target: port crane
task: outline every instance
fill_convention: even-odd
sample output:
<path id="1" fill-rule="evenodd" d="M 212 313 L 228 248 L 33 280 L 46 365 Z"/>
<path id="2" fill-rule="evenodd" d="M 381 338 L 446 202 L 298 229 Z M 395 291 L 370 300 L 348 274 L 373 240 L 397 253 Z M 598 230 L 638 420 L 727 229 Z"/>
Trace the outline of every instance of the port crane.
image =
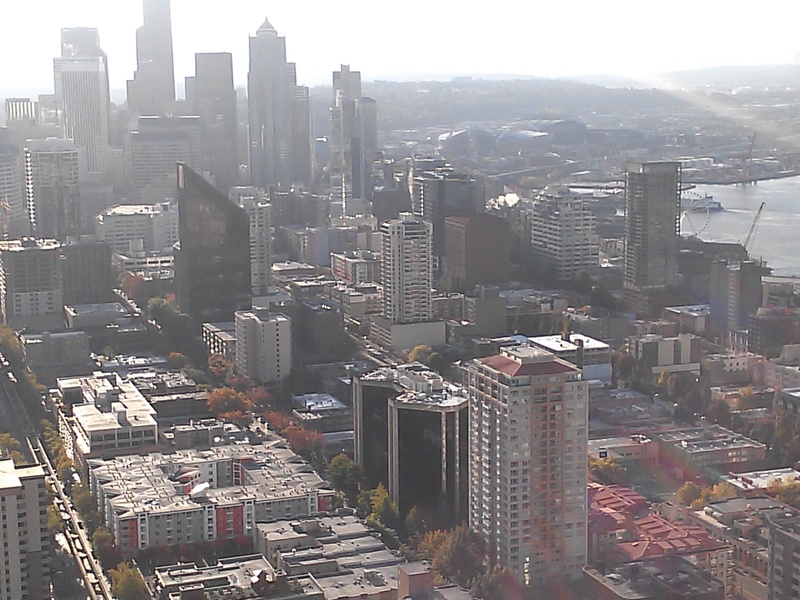
<path id="1" fill-rule="evenodd" d="M 761 202 L 760 206 L 743 240 L 740 240 L 740 244 L 744 247 L 745 251 L 749 251 L 750 244 L 752 243 L 762 212 L 765 206 L 765 202 Z"/>

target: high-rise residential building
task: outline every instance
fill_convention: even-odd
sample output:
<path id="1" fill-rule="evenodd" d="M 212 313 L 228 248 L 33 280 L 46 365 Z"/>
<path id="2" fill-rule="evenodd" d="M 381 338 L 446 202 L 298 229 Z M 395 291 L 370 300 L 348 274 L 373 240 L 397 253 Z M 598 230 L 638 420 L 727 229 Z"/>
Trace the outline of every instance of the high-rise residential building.
<path id="1" fill-rule="evenodd" d="M 179 213 L 176 205 L 166 202 L 162 202 L 151 205 L 131 204 L 117 205 L 104 211 L 95 217 L 95 235 L 98 240 L 108 243 L 114 252 L 124 254 L 129 253 L 132 248 L 145 252 L 171 250 L 174 244 L 179 241 Z"/>
<path id="2" fill-rule="evenodd" d="M 272 251 L 272 206 L 267 202 L 264 190 L 257 188 L 245 186 L 229 189 L 229 199 L 245 210 L 248 214 L 250 225 L 251 271 L 252 296 L 263 296 L 268 294 L 271 281 Z"/>
<path id="3" fill-rule="evenodd" d="M 444 381 L 442 376 L 417 362 L 393 368 L 387 368 L 353 378 L 354 437 L 356 462 L 361 465 L 371 487 L 383 483 L 403 513 L 414 507 L 443 526 L 463 521 L 467 517 L 469 460 L 468 455 L 468 400 L 465 390 Z"/>
<path id="4" fill-rule="evenodd" d="M 186 165 L 178 163 L 177 176 L 180 239 L 175 248 L 175 273 L 178 307 L 194 319 L 198 327 L 207 322 L 231 321 L 236 311 L 250 309 L 251 301 L 249 218 L 245 210 L 235 204 Z"/>
<path id="5" fill-rule="evenodd" d="M 355 199 L 371 201 L 373 189 L 372 178 L 372 165 L 377 156 L 377 106 L 374 100 L 362 97 L 361 76 L 360 72 L 350 70 L 349 65 L 342 65 L 340 71 L 333 72 L 333 95 L 331 107 L 331 131 L 329 153 L 329 163 L 332 195 L 333 201 L 342 202 L 345 214 L 352 215 L 358 214 L 361 203 L 354 203 L 348 208 L 348 201 Z"/>
<path id="6" fill-rule="evenodd" d="M 66 137 L 73 140 L 77 148 L 85 150 L 88 172 L 102 172 L 106 167 L 109 151 L 109 122 L 110 100 L 107 54 L 100 48 L 98 30 L 87 28 L 62 29 L 62 55 L 54 59 L 55 95 L 59 124 L 63 126 Z"/>
<path id="7" fill-rule="evenodd" d="M 139 117 L 137 129 L 130 133 L 130 156 L 133 194 L 138 200 L 146 202 L 159 202 L 174 196 L 175 182 L 175 164 L 180 161 L 198 172 L 202 171 L 203 163 L 201 119 L 195 116 L 171 117 L 146 116 Z"/>
<path id="8" fill-rule="evenodd" d="M 797 557 L 800 553 L 800 527 L 798 523 L 797 516 L 788 510 L 784 516 L 773 518 L 769 524 L 769 529 L 767 593 L 766 600 L 783 600 L 798 597 L 798 586 L 796 582 L 800 577 L 800 561 Z"/>
<path id="9" fill-rule="evenodd" d="M 594 217 L 582 196 L 569 190 L 566 186 L 548 187 L 534 200 L 531 212 L 531 247 L 534 260 L 551 270 L 559 280 L 564 281 L 573 278 L 579 271 L 597 267 L 599 262 L 599 249 Z"/>
<path id="10" fill-rule="evenodd" d="M 381 223 L 382 243 L 382 280 L 384 292 L 384 304 L 383 317 L 394 323 L 414 323 L 430 321 L 432 317 L 432 225 L 410 213 L 401 213 L 398 219 Z"/>
<path id="11" fill-rule="evenodd" d="M 79 156 L 72 140 L 51 138 L 43 140 L 29 140 L 25 151 L 26 195 L 32 234 L 38 237 L 54 238 L 64 242 L 69 237 L 77 237 L 81 232 L 79 173 Z"/>
<path id="12" fill-rule="evenodd" d="M 235 312 L 235 333 L 236 341 L 235 364 L 238 373 L 262 383 L 280 382 L 290 375 L 292 367 L 292 320 L 282 313 L 274 313 L 264 310 L 249 310 Z"/>
<path id="13" fill-rule="evenodd" d="M 266 189 L 273 187 L 283 190 L 289 190 L 293 183 L 307 181 L 311 174 L 295 172 L 300 164 L 305 172 L 305 157 L 309 154 L 310 140 L 301 139 L 304 133 L 295 129 L 295 124 L 305 128 L 309 127 L 307 94 L 297 87 L 295 65 L 287 62 L 285 40 L 266 19 L 254 37 L 250 37 L 249 47 L 250 65 L 248 76 L 248 93 L 250 165 L 251 184 Z"/>
<path id="14" fill-rule="evenodd" d="M 314 159 L 313 145 L 314 131 L 311 115 L 310 92 L 308 87 L 297 85 L 295 89 L 295 100 L 293 106 L 293 127 L 292 166 L 295 183 L 300 184 L 307 189 L 312 182 L 313 177 Z"/>
<path id="15" fill-rule="evenodd" d="M 545 584 L 580 578 L 587 559 L 587 471 L 588 383 L 582 380 L 580 369 L 544 350 L 528 346 L 502 349 L 501 354 L 474 360 L 467 364 L 466 371 L 470 408 L 470 466 L 469 525 L 487 540 L 491 557 L 531 584 Z"/>
<path id="16" fill-rule="evenodd" d="M 62 258 L 61 264 L 63 279 L 63 301 L 65 305 L 95 304 L 109 302 L 113 296 L 114 280 L 112 272 L 112 253 L 110 245 L 104 242 L 80 242 L 67 244 L 61 248 Z"/>
<path id="17" fill-rule="evenodd" d="M 237 184 L 239 164 L 237 158 L 237 110 L 233 76 L 232 57 L 231 53 L 199 53 L 195 55 L 195 67 L 194 88 L 192 101 L 200 122 L 202 157 L 202 169 L 210 173 L 214 180 L 215 186 L 224 193 Z"/>
<path id="18" fill-rule="evenodd" d="M 136 30 L 137 68 L 133 80 L 127 81 L 127 102 L 130 110 L 140 115 L 162 115 L 166 113 L 170 105 L 175 99 L 175 91 L 170 0 L 143 0 L 143 25 Z"/>
<path id="19" fill-rule="evenodd" d="M 0 216 L 2 216 L 2 239 L 17 239 L 30 234 L 30 223 L 28 215 L 25 192 L 24 162 L 19 146 L 12 144 L 0 144 Z"/>
<path id="20" fill-rule="evenodd" d="M 510 279 L 510 227 L 507 219 L 485 213 L 477 213 L 472 215 L 459 217 L 447 217 L 444 222 L 445 234 L 445 250 L 444 273 L 450 281 L 452 290 L 470 291 L 477 285 L 506 285 Z"/>
<path id="21" fill-rule="evenodd" d="M 466 174 L 455 172 L 453 168 L 445 165 L 427 169 L 423 164 L 415 164 L 412 185 L 412 212 L 433 224 L 433 252 L 436 262 L 442 260 L 445 254 L 445 218 L 452 216 L 464 216 L 485 211 L 485 192 L 483 183 Z"/>
<path id="22" fill-rule="evenodd" d="M 0 553 L 3 569 L 0 579 L 0 597 L 4 600 L 34 600 L 49 597 L 50 565 L 50 535 L 47 528 L 48 491 L 43 466 L 15 466 L 11 459 L 0 460 L 0 511 L 3 523 L 2 535 L 3 543 Z"/>
<path id="23" fill-rule="evenodd" d="M 750 315 L 754 314 L 761 305 L 762 297 L 761 275 L 764 269 L 760 263 L 752 260 L 744 261 L 728 261 L 720 258 L 715 260 L 711 266 L 709 293 L 710 321 L 711 328 L 716 334 L 724 336 L 727 332 L 747 329 Z"/>
<path id="24" fill-rule="evenodd" d="M 30 237 L 19 240 L 0 242 L 0 307 L 4 321 L 8 326 L 18 330 L 24 328 L 34 331 L 57 329 L 63 325 L 63 284 L 60 257 L 61 244 L 55 240 L 37 240 Z"/>
<path id="25" fill-rule="evenodd" d="M 628 163 L 626 170 L 625 201 L 625 246 L 623 282 L 626 297 L 639 312 L 647 312 L 658 304 L 657 298 L 669 287 L 678 284 L 678 257 L 680 249 L 679 239 L 681 164 L 676 162 Z"/>

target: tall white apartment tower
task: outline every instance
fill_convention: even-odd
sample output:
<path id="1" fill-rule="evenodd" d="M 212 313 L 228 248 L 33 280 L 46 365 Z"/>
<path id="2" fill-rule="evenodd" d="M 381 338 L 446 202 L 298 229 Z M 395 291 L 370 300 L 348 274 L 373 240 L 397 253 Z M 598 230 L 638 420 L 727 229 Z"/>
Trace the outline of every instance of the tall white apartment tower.
<path id="1" fill-rule="evenodd" d="M 81 232 L 79 176 L 79 161 L 78 152 L 72 140 L 50 138 L 41 140 L 29 140 L 25 152 L 26 198 L 32 232 L 37 237 L 55 238 L 63 242 L 69 237 L 77 237 Z"/>
<path id="2" fill-rule="evenodd" d="M 400 213 L 399 219 L 387 221 L 381 224 L 382 248 L 383 317 L 393 323 L 415 323 L 431 321 L 432 316 L 432 282 L 433 260 L 432 248 L 433 242 L 433 225 L 409 213 Z"/>
<path id="3" fill-rule="evenodd" d="M 598 241 L 595 226 L 595 219 L 581 195 L 570 191 L 566 186 L 548 186 L 533 202 L 531 230 L 531 246 L 534 259 L 554 270 L 560 280 L 569 280 L 581 270 L 597 266 L 599 261 Z"/>
<path id="4" fill-rule="evenodd" d="M 235 364 L 238 373 L 251 378 L 261 383 L 270 383 L 282 381 L 292 372 L 292 320 L 284 314 L 255 309 L 235 312 L 236 355 Z"/>
<path id="5" fill-rule="evenodd" d="M 33 600 L 49 597 L 50 554 L 46 512 L 48 504 L 44 470 L 41 466 L 15 466 L 12 460 L 0 460 L 0 513 L 2 517 L 2 546 L 0 550 L 0 559 L 3 565 L 0 580 L 0 600 Z"/>
<path id="6" fill-rule="evenodd" d="M 109 150 L 109 121 L 110 99 L 107 54 L 100 48 L 98 30 L 87 28 L 61 29 L 62 55 L 54 59 L 55 93 L 59 124 L 64 126 L 65 137 L 73 139 L 77 148 L 85 149 L 88 172 L 102 172 L 106 166 Z"/>
<path id="7" fill-rule="evenodd" d="M 228 195 L 230 200 L 243 208 L 247 212 L 250 222 L 251 272 L 251 283 L 253 296 L 263 296 L 268 294 L 271 277 L 272 255 L 272 206 L 268 203 L 264 189 L 250 186 L 238 186 L 230 189 Z"/>
<path id="8" fill-rule="evenodd" d="M 547 584 L 580 577 L 587 558 L 587 463 L 588 383 L 582 380 L 580 369 L 544 350 L 528 346 L 502 349 L 501 354 L 471 361 L 466 367 L 470 412 L 470 456 L 469 525 L 484 536 L 495 559 L 531 584 Z"/>

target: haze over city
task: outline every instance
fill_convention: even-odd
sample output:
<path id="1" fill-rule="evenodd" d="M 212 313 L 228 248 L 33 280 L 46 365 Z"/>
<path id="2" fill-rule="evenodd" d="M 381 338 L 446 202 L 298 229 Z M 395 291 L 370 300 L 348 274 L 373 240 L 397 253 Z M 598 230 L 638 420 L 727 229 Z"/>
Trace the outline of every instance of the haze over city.
<path id="1" fill-rule="evenodd" d="M 193 72 L 194 52 L 232 51 L 236 85 L 245 85 L 247 67 L 247 35 L 253 35 L 267 12 L 280 35 L 286 36 L 288 58 L 297 64 L 298 82 L 304 85 L 330 84 L 330 72 L 341 63 L 351 64 L 365 73 L 365 79 L 416 80 L 501 74 L 521 76 L 566 77 L 602 74 L 637 78 L 669 71 L 726 65 L 788 64 L 797 61 L 799 50 L 793 19 L 783 18 L 788 4 L 775 0 L 759 3 L 756 10 L 751 3 L 677 1 L 662 10 L 643 9 L 641 3 L 632 1 L 520 2 L 477 3 L 412 1 L 397 5 L 354 0 L 343 3 L 236 0 L 220 3 L 209 0 L 174 0 L 172 9 L 176 82 Z M 22 4 L 4 6 L 4 30 L 0 40 L 0 53 L 16 58 L 0 64 L 0 88 L 8 95 L 21 95 L 52 88 L 52 57 L 57 54 L 60 27 L 97 27 L 109 60 L 111 89 L 121 90 L 135 68 L 135 30 L 141 22 L 141 6 L 135 0 L 85 0 L 70 2 L 43 0 L 33 16 Z"/>

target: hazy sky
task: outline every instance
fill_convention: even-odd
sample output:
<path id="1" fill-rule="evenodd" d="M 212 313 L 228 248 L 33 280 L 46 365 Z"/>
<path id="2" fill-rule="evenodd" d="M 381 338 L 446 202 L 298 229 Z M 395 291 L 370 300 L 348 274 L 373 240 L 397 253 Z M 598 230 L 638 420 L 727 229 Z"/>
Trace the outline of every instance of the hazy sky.
<path id="1" fill-rule="evenodd" d="M 405 0 L 398 2 L 355 0 L 171 0 L 176 80 L 193 73 L 194 52 L 232 51 L 237 85 L 246 83 L 248 35 L 253 35 L 266 16 L 287 41 L 288 60 L 296 62 L 299 83 L 313 85 L 330 82 L 330 72 L 347 62 L 366 79 L 403 79 L 448 78 L 454 75 L 499 73 L 553 77 L 595 74 L 638 76 L 671 70 L 733 64 L 781 64 L 798 61 L 800 45 L 795 29 L 800 10 L 791 0 L 768 0 L 755 3 L 738 0 L 675 0 L 659 3 L 618 0 L 528 0 L 481 2 L 466 0 Z M 112 88 L 122 89 L 135 68 L 135 31 L 142 21 L 140 0 L 40 0 L 32 4 L 4 1 L 0 32 L 0 91 L 8 95 L 52 92 L 52 57 L 58 55 L 60 27 L 99 27 L 102 46 L 108 55 Z"/>

